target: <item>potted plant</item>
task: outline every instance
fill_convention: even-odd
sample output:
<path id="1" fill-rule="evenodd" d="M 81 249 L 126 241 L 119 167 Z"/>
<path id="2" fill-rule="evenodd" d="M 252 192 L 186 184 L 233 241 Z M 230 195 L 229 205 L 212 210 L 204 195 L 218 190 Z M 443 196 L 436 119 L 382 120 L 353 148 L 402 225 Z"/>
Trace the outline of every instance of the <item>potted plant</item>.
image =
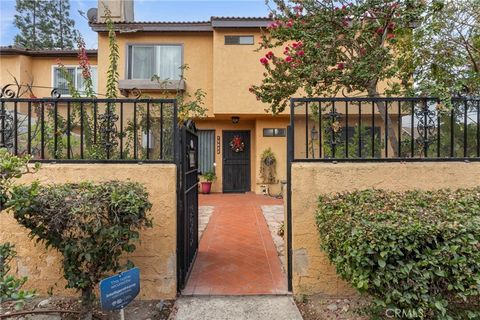
<path id="1" fill-rule="evenodd" d="M 215 172 L 211 171 L 207 171 L 209 172 L 205 172 L 202 176 L 205 181 L 202 181 L 201 184 L 201 190 L 203 194 L 209 194 L 211 190 L 211 186 L 213 181 L 216 179 L 216 175 Z"/>

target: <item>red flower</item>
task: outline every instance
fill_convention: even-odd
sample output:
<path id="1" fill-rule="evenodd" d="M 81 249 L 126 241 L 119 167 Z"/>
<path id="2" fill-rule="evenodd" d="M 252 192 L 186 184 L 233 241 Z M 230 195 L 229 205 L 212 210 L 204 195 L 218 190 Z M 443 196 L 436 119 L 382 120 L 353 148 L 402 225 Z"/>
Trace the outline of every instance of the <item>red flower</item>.
<path id="1" fill-rule="evenodd" d="M 377 34 L 382 35 L 384 32 L 384 28 L 381 27 L 377 29 L 376 32 Z"/>
<path id="2" fill-rule="evenodd" d="M 389 39 L 390 40 L 395 38 L 395 35 L 391 33 L 387 34 L 387 39 Z"/>
<path id="3" fill-rule="evenodd" d="M 298 56 L 304 56 L 304 51 L 303 50 L 299 50 L 297 53 Z"/>
<path id="4" fill-rule="evenodd" d="M 339 70 L 343 70 L 345 66 L 345 64 L 343 63 L 338 63 L 337 66 L 338 71 Z"/>
<path id="5" fill-rule="evenodd" d="M 388 27 L 389 30 L 394 30 L 395 26 L 395 23 L 393 22 L 389 24 Z"/>
<path id="6" fill-rule="evenodd" d="M 285 61 L 289 63 L 293 61 L 293 58 L 291 56 L 287 56 L 285 59 Z"/>
<path id="7" fill-rule="evenodd" d="M 274 29 L 278 27 L 278 24 L 275 22 L 270 23 L 267 27 L 267 28 Z"/>
<path id="8" fill-rule="evenodd" d="M 300 41 L 297 42 L 295 43 L 296 42 L 292 43 L 292 47 L 295 49 L 300 49 L 303 45 L 304 44 Z"/>
<path id="9" fill-rule="evenodd" d="M 303 7 L 300 5 L 298 5 L 293 8 L 295 12 L 299 13 L 303 11 Z"/>
<path id="10" fill-rule="evenodd" d="M 293 21 L 288 21 L 286 24 L 287 27 L 290 28 L 293 26 Z"/>
<path id="11" fill-rule="evenodd" d="M 268 59 L 263 57 L 260 59 L 260 63 L 263 65 L 268 65 Z"/>
<path id="12" fill-rule="evenodd" d="M 271 60 L 273 58 L 274 54 L 272 51 L 270 51 L 264 56 L 268 59 Z"/>

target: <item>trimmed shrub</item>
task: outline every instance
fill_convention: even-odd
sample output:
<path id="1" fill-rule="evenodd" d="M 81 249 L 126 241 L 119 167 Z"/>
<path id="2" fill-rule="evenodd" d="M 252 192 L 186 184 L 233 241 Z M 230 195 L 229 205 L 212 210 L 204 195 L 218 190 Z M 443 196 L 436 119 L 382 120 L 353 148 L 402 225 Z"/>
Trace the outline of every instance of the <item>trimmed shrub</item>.
<path id="1" fill-rule="evenodd" d="M 319 197 L 316 219 L 322 245 L 330 260 L 335 266 L 338 274 L 361 292 L 367 293 L 374 298 L 373 311 L 378 315 L 388 309 L 400 312 L 401 318 L 430 319 L 480 319 L 480 307 L 478 303 L 480 295 L 480 188 L 471 189 L 427 191 L 391 192 L 379 190 L 366 190 Z"/>
<path id="2" fill-rule="evenodd" d="M 90 319 L 92 310 L 93 290 L 100 280 L 111 273 L 127 267 L 130 263 L 123 265 L 119 259 L 124 252 L 131 253 L 137 248 L 134 242 L 139 239 L 139 229 L 152 226 L 152 221 L 146 216 L 151 207 L 145 187 L 137 183 L 112 181 L 96 184 L 87 182 L 76 184 L 41 185 L 37 183 L 27 186 L 15 186 L 12 191 L 10 203 L 15 219 L 22 225 L 30 230 L 30 235 L 43 242 L 46 246 L 56 248 L 63 256 L 63 270 L 64 276 L 67 281 L 67 288 L 73 288 L 81 291 L 84 308 L 83 319 Z"/>

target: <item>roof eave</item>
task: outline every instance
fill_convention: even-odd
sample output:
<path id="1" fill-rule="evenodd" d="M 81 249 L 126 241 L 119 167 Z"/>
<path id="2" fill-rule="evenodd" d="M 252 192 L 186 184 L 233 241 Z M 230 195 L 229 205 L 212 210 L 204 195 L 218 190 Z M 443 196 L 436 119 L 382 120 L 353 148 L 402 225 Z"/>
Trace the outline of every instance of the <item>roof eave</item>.
<path id="1" fill-rule="evenodd" d="M 78 56 L 78 51 L 74 50 L 30 50 L 18 48 L 0 48 L 0 55 L 23 55 L 27 56 L 46 57 L 74 57 Z M 87 56 L 97 56 L 97 50 L 86 50 Z"/>
<path id="2" fill-rule="evenodd" d="M 115 23 L 115 30 L 121 33 L 140 32 L 209 32 L 213 31 L 213 29 L 210 24 L 211 23 L 205 24 L 157 24 L 151 23 L 147 24 L 119 23 Z M 90 24 L 93 31 L 98 32 L 109 32 L 106 24 L 97 24 Z"/>

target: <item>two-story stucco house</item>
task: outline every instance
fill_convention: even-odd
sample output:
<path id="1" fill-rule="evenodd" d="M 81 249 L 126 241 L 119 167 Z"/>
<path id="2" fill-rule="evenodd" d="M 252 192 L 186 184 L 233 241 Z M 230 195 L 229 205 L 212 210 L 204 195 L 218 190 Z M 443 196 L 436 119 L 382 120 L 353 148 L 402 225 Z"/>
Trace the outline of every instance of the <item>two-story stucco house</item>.
<path id="1" fill-rule="evenodd" d="M 132 1 L 117 1 L 99 1 L 98 16 L 90 20 L 90 26 L 98 35 L 98 50 L 89 50 L 88 54 L 92 65 L 94 84 L 99 95 L 105 91 L 109 52 L 107 30 L 104 14 L 104 3 L 110 10 L 116 27 L 119 49 L 119 91 L 125 96 L 131 95 L 131 89 L 136 88 L 152 97 L 159 97 L 160 86 L 150 79 L 155 75 L 173 82 L 180 79 L 182 65 L 189 65 L 183 76 L 186 80 L 177 85 L 191 95 L 198 88 L 206 92 L 205 105 L 208 110 L 206 118 L 196 119 L 200 142 L 200 171 L 216 171 L 217 179 L 213 186 L 213 192 L 261 192 L 262 181 L 259 176 L 261 153 L 270 146 L 277 159 L 277 183 L 270 186 L 271 193 L 280 192 L 280 181 L 285 179 L 286 147 L 286 127 L 289 119 L 286 115 L 274 116 L 264 113 L 265 106 L 248 90 L 250 86 L 261 81 L 263 70 L 259 60 L 264 53 L 256 52 L 262 31 L 269 23 L 269 18 L 233 17 L 212 17 L 209 21 L 187 22 L 140 22 L 134 20 Z M 36 51 L 13 47 L 2 47 L 0 51 L 1 75 L 2 86 L 13 81 L 12 74 L 21 82 L 33 85 L 35 97 L 48 97 L 52 87 L 61 88 L 63 95 L 68 94 L 65 81 L 58 69 L 59 58 L 75 79 L 75 84 L 81 91 L 82 83 L 75 50 L 63 51 Z M 230 145 L 234 138 L 243 145 L 241 156 L 233 151 Z"/>

